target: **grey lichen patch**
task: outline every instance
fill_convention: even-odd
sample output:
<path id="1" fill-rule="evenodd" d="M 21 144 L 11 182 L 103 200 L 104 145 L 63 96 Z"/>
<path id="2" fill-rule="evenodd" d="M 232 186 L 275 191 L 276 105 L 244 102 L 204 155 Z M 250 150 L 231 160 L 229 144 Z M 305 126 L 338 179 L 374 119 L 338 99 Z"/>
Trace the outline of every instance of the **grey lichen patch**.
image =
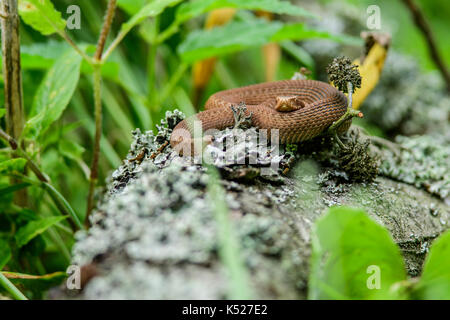
<path id="1" fill-rule="evenodd" d="M 424 135 L 425 136 L 406 137 L 400 136 L 396 139 L 399 145 L 397 153 L 389 149 L 384 150 L 383 161 L 381 168 L 381 173 L 386 176 L 399 181 L 414 185 L 440 197 L 450 204 L 450 146 L 446 137 L 432 137 Z"/>
<path id="2" fill-rule="evenodd" d="M 218 227 L 207 190 L 209 175 L 205 168 L 191 159 L 180 158 L 168 143 L 172 129 L 184 117 L 178 112 L 168 113 L 157 133 L 135 131 L 133 144 L 124 164 L 114 172 L 108 187 L 108 192 L 92 217 L 93 226 L 89 231 L 78 233 L 73 252 L 73 263 L 80 265 L 94 265 L 98 273 L 77 296 L 82 299 L 220 299 L 228 297 L 229 274 L 218 255 L 219 242 L 217 236 Z M 310 231 L 315 221 L 329 206 L 343 204 L 365 208 L 374 219 L 386 226 L 403 250 L 410 275 L 418 275 L 426 248 L 439 233 L 448 228 L 449 212 L 443 202 L 412 186 L 379 177 L 372 183 L 354 183 L 348 172 L 342 170 L 329 138 L 323 137 L 308 144 L 287 146 L 254 164 L 227 163 L 219 161 L 215 163 L 222 173 L 221 183 L 226 191 L 224 197 L 230 212 L 230 219 L 239 239 L 240 253 L 250 276 L 250 285 L 258 298 L 306 298 L 310 248 Z M 217 133 L 210 148 L 223 156 L 248 161 L 258 148 L 258 143 L 246 145 L 237 128 L 231 128 Z M 230 178 L 227 172 L 248 174 L 254 170 L 267 169 L 273 161 L 280 165 L 273 178 L 261 175 L 240 179 Z M 213 143 L 230 137 L 239 143 L 237 147 L 224 149 Z M 292 169 L 285 175 L 279 173 L 285 164 Z M 256 129 L 251 127 L 246 130 L 256 134 Z"/>

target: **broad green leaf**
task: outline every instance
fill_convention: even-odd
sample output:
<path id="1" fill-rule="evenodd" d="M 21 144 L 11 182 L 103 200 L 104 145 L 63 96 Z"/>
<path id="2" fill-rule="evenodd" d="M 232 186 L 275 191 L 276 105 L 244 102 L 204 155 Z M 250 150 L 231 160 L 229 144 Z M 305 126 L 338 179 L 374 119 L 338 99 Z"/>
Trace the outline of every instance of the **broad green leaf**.
<path id="1" fill-rule="evenodd" d="M 121 30 L 122 33 L 125 33 L 143 21 L 147 18 L 156 16 L 162 13 L 167 7 L 171 7 L 177 4 L 183 0 L 154 0 L 145 6 L 125 23 L 122 25 Z"/>
<path id="2" fill-rule="evenodd" d="M 337 35 L 331 34 L 325 31 L 320 31 L 306 28 L 303 24 L 297 23 L 295 24 L 287 24 L 282 27 L 272 36 L 270 40 L 274 42 L 277 42 L 285 40 L 300 40 L 314 38 L 328 39 L 336 42 L 345 44 L 350 45 L 359 46 L 363 45 L 363 40 L 359 38 L 345 35 Z"/>
<path id="3" fill-rule="evenodd" d="M 312 38 L 322 38 L 347 43 L 356 44 L 355 38 L 332 35 L 325 32 L 306 29 L 302 24 L 284 24 L 278 21 L 269 22 L 262 19 L 255 19 L 246 21 L 232 22 L 224 26 L 215 28 L 211 30 L 199 30 L 192 32 L 178 48 L 178 52 L 184 61 L 189 62 L 193 62 L 214 56 L 218 56 L 242 50 L 252 47 L 263 45 L 270 42 L 277 42 L 287 40 L 300 40 Z"/>
<path id="4" fill-rule="evenodd" d="M 232 8 L 252 10 L 260 10 L 280 14 L 287 14 L 295 16 L 316 17 L 313 14 L 298 6 L 292 4 L 288 1 L 270 0 L 244 0 L 246 1 L 238 0 L 197 0 L 183 3 L 177 11 L 176 20 L 181 23 L 202 14 L 218 8 Z"/>
<path id="5" fill-rule="evenodd" d="M 27 121 L 25 128 L 25 136 L 30 139 L 37 139 L 39 135 L 45 132 L 50 126 L 54 122 L 59 119 L 65 109 L 70 101 L 76 88 L 79 79 L 80 71 L 80 67 L 82 59 L 75 51 L 70 50 L 59 58 L 47 73 L 37 92 L 33 102 L 32 113 L 33 117 Z"/>
<path id="6" fill-rule="evenodd" d="M 76 143 L 71 141 L 66 140 L 62 140 L 59 144 L 59 150 L 61 154 L 69 159 L 76 161 L 82 159 L 82 154 L 86 151 L 83 147 Z"/>
<path id="7" fill-rule="evenodd" d="M 387 230 L 369 218 L 363 210 L 345 207 L 333 207 L 328 210 L 327 214 L 317 221 L 312 231 L 312 245 L 311 268 L 309 284 L 309 299 L 383 299 L 402 298 L 397 292 L 391 289 L 392 285 L 406 279 L 406 273 L 402 257 L 398 248 L 391 238 Z"/>
<path id="8" fill-rule="evenodd" d="M 450 231 L 448 231 L 442 235 L 433 243 L 427 256 L 424 265 L 421 277 L 413 293 L 415 298 L 423 300 L 433 300 L 437 299 L 442 300 L 450 300 Z"/>
<path id="9" fill-rule="evenodd" d="M 149 2 L 149 0 L 118 0 L 117 2 L 117 6 L 119 7 L 128 13 L 128 14 L 133 15 L 137 13 L 141 8 Z"/>
<path id="10" fill-rule="evenodd" d="M 6 109 L 4 108 L 0 108 L 0 120 L 6 113 Z"/>
<path id="11" fill-rule="evenodd" d="M 7 240 L 0 238 L 0 271 L 2 270 L 4 266 L 8 263 L 11 258 L 11 249 Z"/>
<path id="12" fill-rule="evenodd" d="M 8 174 L 14 172 L 22 172 L 27 162 L 27 160 L 22 158 L 18 158 L 16 159 L 12 159 L 0 162 L 0 174 Z"/>
<path id="13" fill-rule="evenodd" d="M 282 27 L 282 22 L 277 22 L 267 23 L 261 20 L 246 22 L 232 22 L 222 27 L 217 27 L 211 30 L 197 30 L 189 34 L 185 41 L 180 44 L 178 51 L 184 61 L 189 62 L 193 62 L 214 56 L 218 56 L 242 50 L 251 47 L 259 46 L 269 42 L 270 38 Z"/>
<path id="14" fill-rule="evenodd" d="M 37 236 L 41 234 L 54 225 L 59 222 L 67 218 L 66 216 L 60 216 L 58 217 L 51 217 L 29 222 L 18 230 L 15 237 L 16 239 L 17 245 L 19 248 L 25 245 Z"/>
<path id="15" fill-rule="evenodd" d="M 55 9 L 52 2 L 49 0 L 19 0 L 19 13 L 24 22 L 44 35 L 49 35 L 54 33 L 58 31 L 63 31 L 66 25 L 66 21 L 61 17 L 61 13 L 56 10 Z"/>
<path id="16" fill-rule="evenodd" d="M 21 64 L 23 69 L 49 69 L 54 63 L 69 47 L 65 42 L 51 40 L 53 41 L 38 43 L 34 43 L 30 45 L 21 46 Z"/>

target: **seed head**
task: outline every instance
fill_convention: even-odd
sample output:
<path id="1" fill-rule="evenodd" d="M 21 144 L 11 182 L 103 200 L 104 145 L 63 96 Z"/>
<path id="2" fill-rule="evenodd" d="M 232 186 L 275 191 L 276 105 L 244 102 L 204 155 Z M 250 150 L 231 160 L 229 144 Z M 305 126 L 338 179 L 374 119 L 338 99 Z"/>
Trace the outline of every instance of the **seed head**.
<path id="1" fill-rule="evenodd" d="M 334 58 L 332 62 L 328 65 L 327 70 L 328 75 L 331 82 L 342 92 L 347 93 L 348 91 L 348 82 L 352 83 L 353 89 L 353 93 L 357 88 L 361 88 L 361 77 L 357 65 L 352 64 L 350 59 L 346 57 L 342 56 L 343 57 Z"/>

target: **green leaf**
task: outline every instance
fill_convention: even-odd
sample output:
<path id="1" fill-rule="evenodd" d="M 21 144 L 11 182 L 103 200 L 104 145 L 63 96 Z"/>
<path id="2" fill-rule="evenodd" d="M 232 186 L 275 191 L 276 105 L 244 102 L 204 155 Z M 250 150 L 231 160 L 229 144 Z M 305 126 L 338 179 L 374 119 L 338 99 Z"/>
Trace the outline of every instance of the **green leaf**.
<path id="1" fill-rule="evenodd" d="M 148 0 L 118 0 L 117 5 L 119 7 L 128 13 L 128 14 L 133 15 L 137 13 L 142 7 L 148 3 Z"/>
<path id="2" fill-rule="evenodd" d="M 61 17 L 61 13 L 54 8 L 53 3 L 49 0 L 19 0 L 19 13 L 24 22 L 44 35 L 49 35 L 54 33 L 58 31 L 63 31 L 66 25 L 66 21 Z"/>
<path id="3" fill-rule="evenodd" d="M 176 20 L 181 23 L 202 14 L 218 8 L 232 8 L 252 10 L 260 10 L 280 14 L 287 14 L 295 16 L 315 17 L 315 15 L 298 6 L 292 4 L 288 1 L 270 0 L 247 0 L 243 1 L 241 0 L 197 0 L 195 1 L 186 2 L 181 5 L 177 11 Z"/>
<path id="4" fill-rule="evenodd" d="M 4 108 L 0 108 L 0 120 L 6 113 L 6 109 Z"/>
<path id="5" fill-rule="evenodd" d="M 193 62 L 207 58 L 243 50 L 250 47 L 259 46 L 269 42 L 270 38 L 282 27 L 282 22 L 274 22 L 268 23 L 258 19 L 253 21 L 232 22 L 222 27 L 217 27 L 210 30 L 197 30 L 189 34 L 185 41 L 178 46 L 178 51 L 184 61 L 189 62 Z"/>
<path id="6" fill-rule="evenodd" d="M 286 40 L 300 40 L 314 38 L 328 39 L 336 42 L 345 44 L 349 45 L 360 46 L 363 44 L 363 40 L 359 38 L 345 35 L 337 35 L 331 34 L 325 31 L 320 31 L 311 29 L 307 29 L 303 24 L 297 23 L 295 24 L 286 24 L 281 28 L 271 37 L 270 41 L 275 42 Z"/>
<path id="7" fill-rule="evenodd" d="M 23 172 L 25 166 L 27 162 L 27 160 L 22 158 L 18 158 L 16 159 L 12 159 L 0 162 L 0 174 L 8 174 L 14 172 Z"/>
<path id="8" fill-rule="evenodd" d="M 74 142 L 66 140 L 62 140 L 59 144 L 59 150 L 62 155 L 69 159 L 76 161 L 82 159 L 82 155 L 85 151 L 85 148 Z"/>
<path id="9" fill-rule="evenodd" d="M 16 239 L 17 245 L 19 248 L 29 243 L 32 239 L 41 234 L 54 225 L 59 222 L 67 218 L 67 216 L 60 216 L 58 217 L 51 217 L 29 222 L 18 230 L 15 237 Z"/>
<path id="10" fill-rule="evenodd" d="M 317 221 L 312 231 L 312 245 L 311 268 L 309 286 L 309 299 L 383 299 L 402 298 L 395 291 L 390 290 L 393 284 L 406 279 L 405 267 L 399 249 L 392 240 L 387 230 L 369 218 L 366 213 L 362 210 L 345 207 L 333 207 L 328 210 L 327 214 Z M 380 289 L 372 287 L 380 284 Z M 377 275 L 379 275 L 379 281 L 377 284 Z"/>
<path id="11" fill-rule="evenodd" d="M 51 40 L 51 41 L 39 43 L 35 43 L 28 45 L 21 46 L 21 65 L 23 69 L 49 69 L 54 63 L 65 52 L 66 52 L 69 47 L 65 42 Z"/>
<path id="12" fill-rule="evenodd" d="M 290 24 L 286 25 L 278 21 L 269 22 L 262 19 L 256 19 L 237 22 L 232 22 L 224 26 L 215 28 L 210 30 L 198 30 L 190 33 L 186 39 L 178 48 L 178 52 L 185 62 L 193 62 L 207 58 L 226 54 L 246 49 L 251 47 L 260 46 L 270 42 L 277 42 L 287 40 L 301 40 L 311 38 L 323 38 L 341 42 L 354 44 L 357 42 L 355 38 L 344 36 L 332 35 L 326 32 L 311 30 L 307 29 L 301 24 Z"/>
<path id="13" fill-rule="evenodd" d="M 4 266 L 8 263 L 11 258 L 11 249 L 7 240 L 0 238 L 0 271 L 2 270 Z"/>
<path id="14" fill-rule="evenodd" d="M 47 73 L 37 92 L 33 102 L 32 113 L 33 117 L 27 121 L 25 128 L 25 137 L 32 139 L 36 139 L 49 128 L 52 123 L 59 119 L 65 109 L 70 101 L 76 89 L 80 74 L 80 67 L 82 59 L 75 51 L 70 50 L 59 58 Z"/>
<path id="15" fill-rule="evenodd" d="M 0 199 L 9 194 L 27 187 L 31 185 L 28 183 L 19 183 L 17 184 L 11 185 L 4 187 L 0 186 Z"/>
<path id="16" fill-rule="evenodd" d="M 418 299 L 425 300 L 433 300 L 437 299 L 442 300 L 450 300 L 450 231 L 448 231 L 433 242 L 428 255 L 425 261 L 421 277 L 413 293 L 413 296 Z"/>
<path id="17" fill-rule="evenodd" d="M 155 0 L 150 3 L 146 5 L 138 12 L 133 16 L 127 22 L 122 25 L 121 30 L 122 33 L 125 33 L 143 21 L 147 18 L 156 16 L 162 13 L 167 7 L 171 7 L 177 4 L 183 0 Z"/>

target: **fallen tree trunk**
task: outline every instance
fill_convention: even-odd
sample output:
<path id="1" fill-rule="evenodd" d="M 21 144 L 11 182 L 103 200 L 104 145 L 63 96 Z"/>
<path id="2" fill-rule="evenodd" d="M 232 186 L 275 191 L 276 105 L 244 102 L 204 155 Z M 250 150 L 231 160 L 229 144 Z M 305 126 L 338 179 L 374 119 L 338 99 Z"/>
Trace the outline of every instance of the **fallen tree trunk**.
<path id="1" fill-rule="evenodd" d="M 219 243 L 218 232 L 220 228 L 214 214 L 214 204 L 207 190 L 209 176 L 203 166 L 180 164 L 180 159 L 168 146 L 161 152 L 155 152 L 171 132 L 162 128 L 156 137 L 150 132 L 143 134 L 137 131 L 128 159 L 113 175 L 108 192 L 98 210 L 92 217 L 93 227 L 86 233 L 79 233 L 74 249 L 73 262 L 84 267 L 84 286 L 82 291 L 54 291 L 49 295 L 54 298 L 74 297 L 81 299 L 218 299 L 230 297 L 230 271 L 218 254 Z M 304 156 L 294 165 L 286 176 L 277 178 L 251 175 L 241 169 L 222 170 L 223 196 L 227 203 L 231 219 L 254 299 L 306 299 L 310 250 L 310 231 L 316 219 L 332 205 L 345 205 L 364 208 L 374 220 L 385 226 L 401 249 L 405 259 L 408 273 L 412 276 L 418 275 L 430 242 L 446 229 L 449 215 L 444 201 L 410 185 L 379 176 L 373 183 L 340 182 L 339 176 L 343 173 L 324 166 L 309 156 Z"/>

